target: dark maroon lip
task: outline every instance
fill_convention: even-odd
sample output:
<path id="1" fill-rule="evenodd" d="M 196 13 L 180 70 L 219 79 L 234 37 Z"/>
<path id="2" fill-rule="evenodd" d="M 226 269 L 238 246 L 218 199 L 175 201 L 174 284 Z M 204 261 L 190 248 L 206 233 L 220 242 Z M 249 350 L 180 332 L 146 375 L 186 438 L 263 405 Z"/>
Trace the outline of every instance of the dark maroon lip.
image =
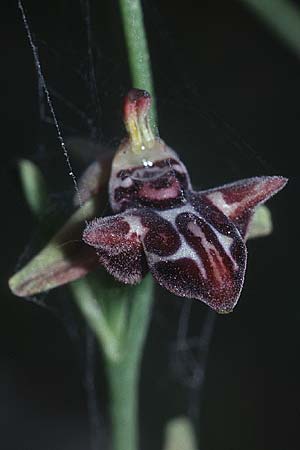
<path id="1" fill-rule="evenodd" d="M 178 157 L 172 157 L 153 160 L 150 165 L 139 164 L 128 168 L 124 160 L 124 166 L 110 176 L 110 199 L 115 215 L 92 222 L 84 233 L 84 241 L 96 249 L 101 264 L 118 280 L 131 284 L 139 282 L 146 271 L 150 271 L 159 284 L 178 296 L 199 299 L 221 314 L 232 311 L 238 301 L 243 284 L 247 258 L 247 252 L 245 242 L 248 228 L 255 208 L 280 190 L 287 181 L 281 177 L 255 177 L 205 191 L 196 192 L 192 189 L 188 172 Z M 153 145 L 153 141 L 147 140 L 150 132 L 148 115 L 152 97 L 144 90 L 132 89 L 124 100 L 124 116 L 129 142 L 139 150 L 144 142 Z"/>

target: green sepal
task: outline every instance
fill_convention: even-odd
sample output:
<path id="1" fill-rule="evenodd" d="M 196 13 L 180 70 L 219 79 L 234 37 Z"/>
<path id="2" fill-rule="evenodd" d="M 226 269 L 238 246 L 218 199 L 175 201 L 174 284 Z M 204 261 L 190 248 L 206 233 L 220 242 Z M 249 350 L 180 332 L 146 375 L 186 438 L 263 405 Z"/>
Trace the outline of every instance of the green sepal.
<path id="1" fill-rule="evenodd" d="M 254 238 L 267 236 L 272 233 L 273 227 L 271 213 L 268 207 L 264 205 L 259 205 L 256 209 L 250 221 L 247 234 L 245 239 L 250 239 Z"/>
<path id="2" fill-rule="evenodd" d="M 97 256 L 94 250 L 82 242 L 82 232 L 85 225 L 86 221 L 95 217 L 99 211 L 99 201 L 93 198 L 76 211 L 60 230 L 40 252 L 9 280 L 9 284 L 10 288 L 15 295 L 23 297 L 29 296 L 40 293 L 69 282 L 81 277 L 97 266 Z"/>
<path id="3" fill-rule="evenodd" d="M 178 417 L 169 421 L 166 426 L 165 433 L 165 442 L 163 450 L 197 450 L 196 437 L 192 422 L 186 417 Z"/>
<path id="4" fill-rule="evenodd" d="M 45 180 L 43 175 L 37 165 L 31 161 L 26 159 L 20 159 L 18 162 L 18 167 L 20 179 L 22 187 L 23 194 L 30 209 L 33 214 L 40 220 L 43 216 L 49 205 L 49 199 L 48 192 Z"/>

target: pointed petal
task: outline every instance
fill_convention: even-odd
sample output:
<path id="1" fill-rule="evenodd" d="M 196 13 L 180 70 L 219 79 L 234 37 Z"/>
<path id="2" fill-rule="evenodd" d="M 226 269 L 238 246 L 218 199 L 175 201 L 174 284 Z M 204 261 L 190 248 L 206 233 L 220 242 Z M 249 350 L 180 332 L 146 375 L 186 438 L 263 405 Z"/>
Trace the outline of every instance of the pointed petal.
<path id="1" fill-rule="evenodd" d="M 199 193 L 199 198 L 204 197 L 210 201 L 210 203 L 223 212 L 229 219 L 233 221 L 238 228 L 242 236 L 245 237 L 248 229 L 249 223 L 255 208 L 260 204 L 264 202 L 283 188 L 287 182 L 286 178 L 278 176 L 264 176 L 262 177 L 256 177 L 242 180 L 213 189 L 205 191 Z"/>
<path id="2" fill-rule="evenodd" d="M 84 244 L 82 240 L 82 231 L 85 221 L 95 216 L 99 208 L 99 204 L 93 199 L 85 203 L 83 207 L 76 211 L 73 215 L 60 231 L 54 236 L 44 249 L 11 278 L 9 282 L 10 288 L 14 294 L 23 297 L 29 296 L 43 292 L 74 280 L 83 276 L 98 265 L 98 260 L 94 250 Z"/>

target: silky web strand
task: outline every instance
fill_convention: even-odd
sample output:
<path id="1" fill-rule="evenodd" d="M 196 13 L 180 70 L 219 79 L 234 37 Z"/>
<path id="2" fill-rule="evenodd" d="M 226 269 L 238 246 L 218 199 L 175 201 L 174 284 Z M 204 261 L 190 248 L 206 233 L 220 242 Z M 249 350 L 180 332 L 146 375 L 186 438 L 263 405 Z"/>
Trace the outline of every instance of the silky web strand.
<path id="1" fill-rule="evenodd" d="M 33 37 L 28 21 L 26 13 L 21 0 L 18 0 L 18 6 L 20 10 L 23 22 L 26 32 L 29 43 L 32 50 L 33 57 L 39 80 L 39 83 L 42 87 L 45 94 L 48 106 L 53 119 L 57 134 L 57 136 L 65 158 L 68 170 L 68 174 L 71 176 L 74 187 L 78 200 L 80 207 L 84 204 L 83 203 L 78 185 L 77 178 L 74 172 L 72 165 L 70 156 L 66 146 L 60 126 L 54 109 L 53 104 L 47 84 L 42 70 L 38 49 L 34 41 Z"/>

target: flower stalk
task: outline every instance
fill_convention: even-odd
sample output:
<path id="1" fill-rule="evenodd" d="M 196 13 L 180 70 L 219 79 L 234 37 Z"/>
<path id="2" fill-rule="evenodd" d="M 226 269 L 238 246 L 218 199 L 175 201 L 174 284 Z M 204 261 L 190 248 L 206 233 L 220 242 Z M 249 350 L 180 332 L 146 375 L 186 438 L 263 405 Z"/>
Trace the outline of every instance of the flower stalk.
<path id="1" fill-rule="evenodd" d="M 127 50 L 129 67 L 133 86 L 136 88 L 148 91 L 150 93 L 153 100 L 150 115 L 150 122 L 154 131 L 156 131 L 155 121 L 156 117 L 154 91 L 150 57 L 143 17 L 142 6 L 140 0 L 119 0 L 119 4 L 125 39 Z"/>
<path id="2" fill-rule="evenodd" d="M 106 358 L 107 375 L 110 388 L 110 411 L 111 413 L 113 449 L 118 450 L 138 449 L 138 391 L 141 360 L 143 351 L 144 342 L 146 337 L 151 314 L 151 307 L 153 295 L 153 282 L 150 274 L 135 288 L 129 288 L 127 292 L 129 296 L 132 296 L 131 303 L 131 309 L 127 331 L 120 358 L 114 361 Z"/>
<path id="3" fill-rule="evenodd" d="M 122 287 L 122 298 L 119 298 L 119 304 L 127 305 L 127 317 L 125 330 L 119 330 L 119 340 L 122 345 L 119 358 L 112 359 L 106 351 L 105 354 L 107 377 L 110 393 L 110 409 L 113 450 L 138 450 L 138 398 L 140 366 L 142 357 L 144 343 L 150 322 L 154 284 L 150 273 L 139 285 L 130 287 Z M 140 0 L 119 0 L 120 9 L 128 55 L 128 59 L 132 82 L 134 87 L 146 90 L 151 93 L 154 99 L 154 93 L 150 59 L 143 19 L 143 14 Z M 155 107 L 153 101 L 150 116 L 150 125 L 152 130 L 156 130 L 155 121 Z"/>
<path id="4" fill-rule="evenodd" d="M 97 288 L 94 295 L 93 288 L 94 283 L 98 281 L 91 274 L 86 278 L 71 283 L 71 289 L 78 307 L 94 332 L 103 353 L 105 363 L 110 396 L 109 408 L 111 421 L 113 450 L 138 450 L 138 391 L 140 368 L 143 348 L 151 316 L 151 310 L 153 295 L 153 282 L 150 274 L 139 285 L 132 287 L 121 286 L 104 272 L 101 275 L 102 287 L 101 293 Z"/>

